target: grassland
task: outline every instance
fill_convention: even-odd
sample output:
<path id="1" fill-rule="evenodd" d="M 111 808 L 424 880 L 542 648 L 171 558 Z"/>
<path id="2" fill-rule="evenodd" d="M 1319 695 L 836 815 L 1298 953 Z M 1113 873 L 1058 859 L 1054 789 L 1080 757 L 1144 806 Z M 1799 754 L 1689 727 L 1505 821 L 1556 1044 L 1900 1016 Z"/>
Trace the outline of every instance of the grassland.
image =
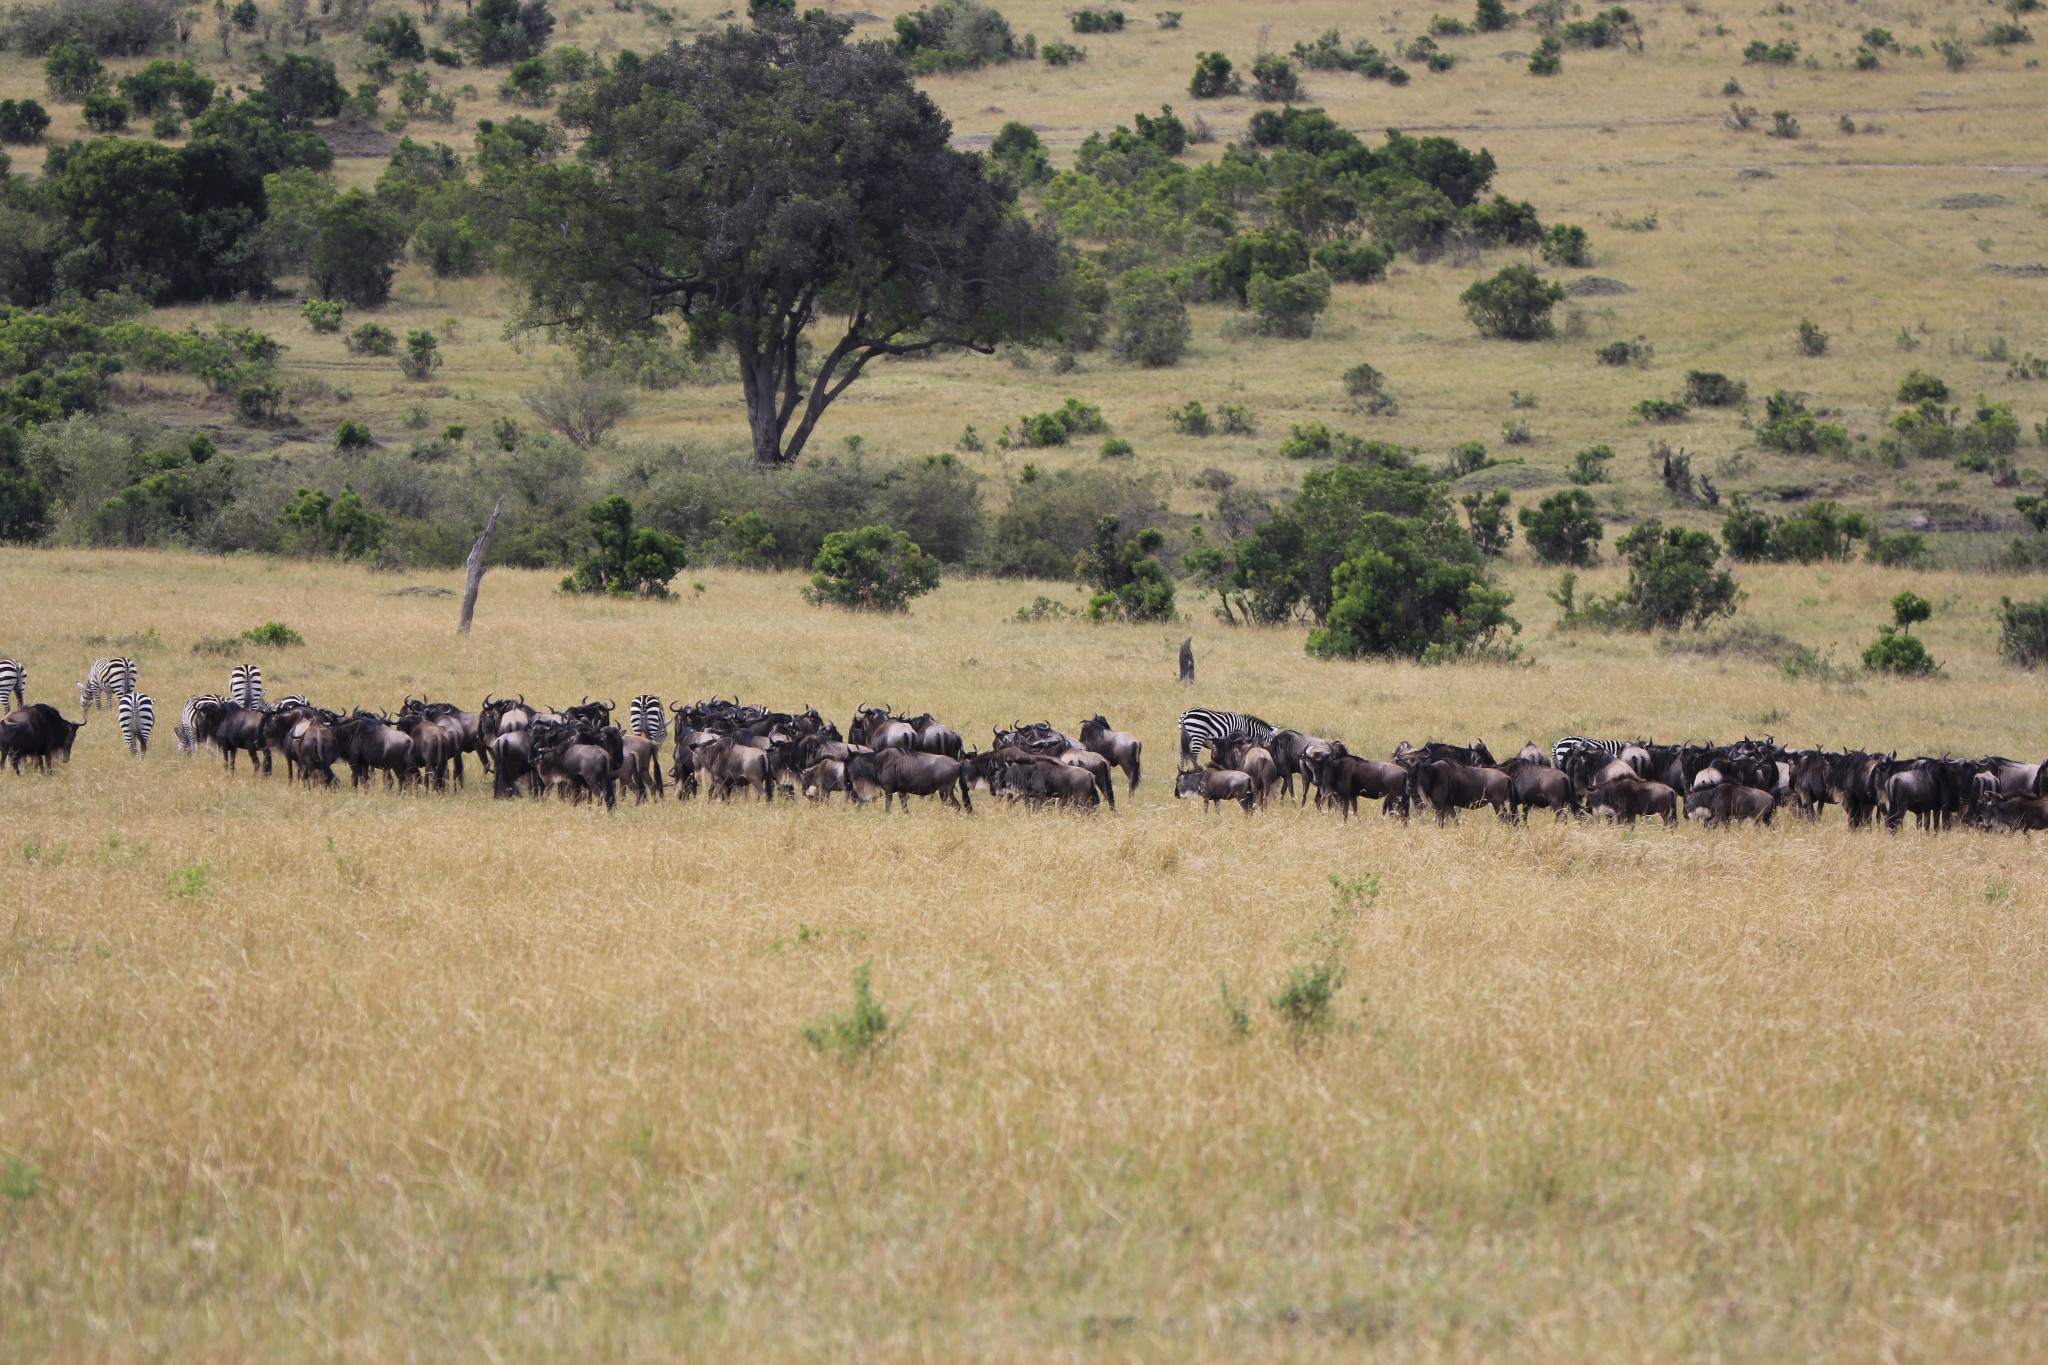
<path id="1" fill-rule="evenodd" d="M 792 576 L 707 573 L 698 599 L 669 606 L 564 600 L 545 575 L 493 571 L 473 637 L 455 637 L 450 599 L 392 593 L 455 580 L 187 557 L 51 551 L 0 555 L 10 636 L 39 696 L 58 696 L 107 637 L 135 651 L 159 700 L 218 685 L 227 665 L 190 644 L 280 618 L 310 643 L 263 656 L 272 685 L 338 703 L 446 693 L 742 695 L 848 713 L 862 699 L 933 710 L 973 733 L 1020 715 L 1070 724 L 1099 709 L 1147 740 L 1150 771 L 1135 796 L 1097 817 L 673 803 L 603 812 L 487 798 L 310 793 L 158 749 L 136 765 L 96 713 L 68 770 L 6 782 L 0 1321 L 12 1358 L 1259 1359 L 2038 1359 L 2045 1338 L 2040 975 L 2048 923 L 2037 849 L 2019 838 L 1853 835 L 1840 822 L 1733 831 L 1356 823 L 1292 809 L 1210 818 L 1170 799 L 1173 631 L 1009 622 L 1019 584 L 951 583 L 897 621 L 801 608 Z M 1766 664 L 1530 627 L 1530 667 L 1449 670 L 1307 661 L 1292 633 L 1196 629 L 1204 697 L 1387 748 L 1399 737 L 1746 733 L 2038 756 L 2038 679 L 1993 664 L 1980 621 L 2005 582 L 1930 574 L 1949 606 L 1926 629 L 1950 680 L 1844 686 L 1788 680 Z M 1853 644 L 1883 612 L 1892 576 L 1854 567 L 1746 575 L 1759 624 Z M 1337 928 L 1346 975 L 1327 1040 L 1296 1050 L 1267 1001 Z M 899 1029 L 874 1062 L 846 1067 L 804 1044 L 801 1027 L 846 1005 L 860 963 Z M 1379 885 L 1341 919 L 1331 874 Z"/>

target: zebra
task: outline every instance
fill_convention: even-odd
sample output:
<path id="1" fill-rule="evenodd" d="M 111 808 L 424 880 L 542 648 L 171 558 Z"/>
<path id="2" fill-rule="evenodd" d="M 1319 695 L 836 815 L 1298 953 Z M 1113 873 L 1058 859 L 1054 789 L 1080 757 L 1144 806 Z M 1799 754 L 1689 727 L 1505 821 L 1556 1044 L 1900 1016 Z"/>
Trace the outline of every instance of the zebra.
<path id="1" fill-rule="evenodd" d="M 1597 740 L 1575 735 L 1562 738 L 1553 745 L 1552 754 L 1555 766 L 1561 770 L 1567 770 L 1568 763 L 1581 760 L 1589 756 L 1596 757 L 1601 764 L 1619 758 L 1623 749 L 1629 746 L 1630 741 L 1608 740 Z"/>
<path id="2" fill-rule="evenodd" d="M 642 694 L 633 698 L 629 705 L 629 725 L 631 732 L 659 744 L 667 735 L 669 723 L 668 716 L 659 697 L 652 694 Z"/>
<path id="3" fill-rule="evenodd" d="M 1179 721 L 1181 759 L 1185 767 L 1194 767 L 1200 753 L 1205 749 L 1231 739 L 1246 738 L 1262 744 L 1277 732 L 1276 727 L 1255 716 L 1196 708 L 1183 713 Z"/>
<path id="4" fill-rule="evenodd" d="M 0 658 L 0 715 L 26 704 L 25 686 L 27 673 L 24 665 L 13 659 Z"/>
<path id="5" fill-rule="evenodd" d="M 184 755 L 196 754 L 200 746 L 196 738 L 196 721 L 201 708 L 210 704 L 223 704 L 227 699 L 217 694 L 203 694 L 189 698 L 182 709 L 180 722 L 176 729 L 178 752 Z"/>
<path id="6" fill-rule="evenodd" d="M 109 705 L 109 699 L 135 691 L 139 666 L 131 657 L 101 658 L 92 664 L 85 680 L 78 684 L 82 710 L 91 710 L 96 703 L 103 710 Z"/>
<path id="7" fill-rule="evenodd" d="M 273 712 L 281 712 L 297 709 L 312 709 L 310 701 L 303 694 L 293 694 L 285 697 L 267 708 Z"/>
<path id="8" fill-rule="evenodd" d="M 231 672 L 229 679 L 229 698 L 245 708 L 260 708 L 264 703 L 264 686 L 260 667 L 253 664 L 237 665 Z"/>
<path id="9" fill-rule="evenodd" d="M 116 708 L 119 725 L 130 753 L 136 756 L 146 756 L 150 736 L 154 725 L 154 708 L 152 700 L 146 695 L 134 691 L 118 695 Z"/>

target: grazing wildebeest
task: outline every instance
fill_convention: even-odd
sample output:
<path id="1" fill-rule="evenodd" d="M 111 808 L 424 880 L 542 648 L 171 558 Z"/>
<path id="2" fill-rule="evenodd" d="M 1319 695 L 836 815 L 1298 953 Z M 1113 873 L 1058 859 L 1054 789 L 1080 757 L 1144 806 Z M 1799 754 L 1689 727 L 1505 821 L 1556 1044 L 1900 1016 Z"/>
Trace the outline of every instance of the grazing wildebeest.
<path id="1" fill-rule="evenodd" d="M 1212 766 L 1244 772 L 1251 778 L 1259 805 L 1266 804 L 1273 788 L 1282 781 L 1282 770 L 1272 754 L 1263 746 L 1241 736 L 1216 743 L 1212 750 Z"/>
<path id="2" fill-rule="evenodd" d="M 1114 729 L 1100 713 L 1081 723 L 1079 740 L 1084 747 L 1098 754 L 1125 773 L 1128 783 L 1127 791 L 1134 791 L 1140 780 L 1142 744 L 1134 735 Z"/>
<path id="3" fill-rule="evenodd" d="M 1323 799 L 1337 805 L 1347 821 L 1354 812 L 1359 798 L 1381 798 L 1383 815 L 1397 813 L 1404 821 L 1409 815 L 1409 772 L 1398 763 L 1365 759 L 1346 753 L 1334 753 L 1322 761 L 1316 772 L 1318 785 Z"/>
<path id="4" fill-rule="evenodd" d="M 834 791 L 850 791 L 846 781 L 843 760 L 823 758 L 801 772 L 803 793 L 808 797 L 829 802 L 830 793 Z"/>
<path id="5" fill-rule="evenodd" d="M 1215 810 L 1225 801 L 1237 801 L 1250 816 L 1257 801 L 1251 777 L 1240 770 L 1209 768 L 1203 770 L 1181 773 L 1176 777 L 1175 798 L 1201 796 L 1205 812 Z"/>
<path id="6" fill-rule="evenodd" d="M 50 772 L 52 759 L 68 764 L 78 730 L 84 727 L 87 721 L 68 722 L 48 703 L 37 703 L 15 710 L 0 720 L 0 762 L 9 763 L 17 775 L 24 757 L 30 760 L 32 768 Z"/>
<path id="7" fill-rule="evenodd" d="M 1912 813 L 1917 827 L 1936 833 L 1947 824 L 1947 818 L 1962 807 L 1963 785 L 1955 766 L 1941 760 L 1923 758 L 1885 777 L 1879 789 L 1878 806 L 1884 816 L 1887 829 L 1893 831 L 1899 829 L 1906 814 Z"/>
<path id="8" fill-rule="evenodd" d="M 1679 794 L 1667 785 L 1630 776 L 1619 776 L 1600 784 L 1587 793 L 1586 806 L 1593 814 L 1606 816 L 1631 825 L 1642 815 L 1660 816 L 1667 825 L 1677 825 L 1680 809 Z"/>
<path id="9" fill-rule="evenodd" d="M 1699 818 L 1709 827 L 1725 827 L 1744 820 L 1769 825 L 1778 803 L 1772 793 L 1733 782 L 1725 781 L 1689 792 L 1684 803 L 1684 812 L 1687 818 Z"/>
<path id="10" fill-rule="evenodd" d="M 1552 766 L 1545 755 L 1541 762 L 1531 759 L 1511 760 L 1509 776 L 1509 814 L 1526 822 L 1529 808 L 1542 807 L 1553 810 L 1555 818 L 1559 820 L 1582 813 L 1577 790 L 1569 776 Z"/>
<path id="11" fill-rule="evenodd" d="M 1084 769 L 1041 757 L 1033 757 L 997 765 L 990 777 L 991 791 L 1021 800 L 1028 807 L 1036 808 L 1048 804 L 1060 804 L 1076 809 L 1093 810 L 1101 804 L 1100 789 L 1094 778 Z"/>
<path id="12" fill-rule="evenodd" d="M 2048 797 L 2028 795 L 2016 795 L 1994 798 L 1984 804 L 1983 813 L 1986 825 L 1991 828 L 2029 833 L 2038 830 L 2048 830 Z"/>
<path id="13" fill-rule="evenodd" d="M 194 738 L 200 746 L 211 743 L 222 752 L 225 766 L 231 771 L 235 770 L 238 752 L 249 752 L 254 772 L 260 755 L 262 773 L 267 775 L 273 771 L 272 754 L 265 733 L 266 711 L 250 708 L 231 701 L 204 704 L 195 711 Z"/>
<path id="14" fill-rule="evenodd" d="M 878 792 L 884 796 L 885 812 L 899 798 L 907 814 L 909 795 L 938 795 L 945 803 L 972 813 L 971 793 L 963 774 L 963 761 L 936 754 L 924 754 L 900 748 L 888 748 L 869 753 L 851 755 L 844 761 L 849 793 L 857 803 L 871 800 Z"/>
<path id="15" fill-rule="evenodd" d="M 1411 772 L 1411 789 L 1437 817 L 1440 824 L 1456 816 L 1457 810 L 1490 805 L 1499 819 L 1508 819 L 1509 781 L 1507 774 L 1493 766 L 1472 766 L 1448 760 L 1426 760 L 1415 765 Z"/>

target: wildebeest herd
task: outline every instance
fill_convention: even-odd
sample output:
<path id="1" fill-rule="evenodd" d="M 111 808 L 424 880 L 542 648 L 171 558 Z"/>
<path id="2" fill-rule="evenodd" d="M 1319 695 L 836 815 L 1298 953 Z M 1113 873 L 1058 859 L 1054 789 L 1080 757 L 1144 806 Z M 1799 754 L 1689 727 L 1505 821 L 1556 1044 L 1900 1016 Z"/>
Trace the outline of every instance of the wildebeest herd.
<path id="1" fill-rule="evenodd" d="M 959 731 L 929 715 L 903 715 L 886 705 L 862 705 L 844 731 L 810 707 L 792 713 L 726 699 L 667 704 L 654 694 L 558 706 L 490 694 L 475 708 L 408 695 L 397 708 L 328 709 L 297 696 L 266 702 L 260 668 L 243 664 L 231 671 L 228 693 L 194 696 L 180 709 L 179 752 L 216 752 L 231 772 L 245 754 L 253 771 L 269 775 L 281 755 L 288 780 L 337 787 L 337 764 L 347 769 L 350 785 L 445 790 L 465 784 L 467 758 L 476 760 L 498 798 L 553 795 L 615 807 L 621 787 L 640 801 L 687 796 L 875 800 L 887 809 L 920 795 L 970 813 L 977 790 L 1034 807 L 1115 808 L 1117 773 L 1135 791 L 1142 772 L 1142 743 L 1097 713 L 1071 736 L 1042 721 L 993 728 L 987 749 L 971 749 Z M 1399 743 L 1385 760 L 1353 754 L 1342 740 L 1272 725 L 1252 715 L 1194 708 L 1180 718 L 1175 796 L 1258 811 L 1279 795 L 1350 817 L 1364 798 L 1404 821 L 1417 807 L 1443 822 L 1481 806 L 1512 822 L 1541 807 L 1558 817 L 1769 824 L 1781 810 L 1807 820 L 1839 805 L 1851 826 L 1901 827 L 1908 816 L 1929 832 L 1961 825 L 2025 831 L 2048 828 L 2048 764 L 1783 747 L 1771 739 L 1674 744 L 1565 737 L 1548 749 L 1531 742 L 1502 762 L 1483 743 Z M 81 727 L 47 703 L 26 703 L 26 670 L 0 658 L 0 704 L 17 703 L 0 722 L 0 764 L 43 768 L 68 760 Z M 145 755 L 155 713 L 132 659 L 97 660 L 78 690 L 87 708 L 111 700 L 130 753 Z"/>

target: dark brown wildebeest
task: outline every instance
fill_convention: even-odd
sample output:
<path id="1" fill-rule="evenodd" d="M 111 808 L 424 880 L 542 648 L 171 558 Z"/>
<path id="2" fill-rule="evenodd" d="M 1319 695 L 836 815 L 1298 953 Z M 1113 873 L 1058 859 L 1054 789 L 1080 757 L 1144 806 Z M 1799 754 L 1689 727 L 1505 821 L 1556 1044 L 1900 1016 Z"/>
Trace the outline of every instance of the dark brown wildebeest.
<path id="1" fill-rule="evenodd" d="M 1818 820 L 1831 799 L 1828 781 L 1828 756 L 1819 751 L 1802 751 L 1793 756 L 1789 775 L 1788 794 L 1792 812 L 1797 818 Z"/>
<path id="2" fill-rule="evenodd" d="M 489 742 L 493 756 L 493 798 L 511 798 L 519 795 L 519 782 L 528 780 L 530 794 L 540 794 L 532 755 L 532 731 L 522 724 L 517 728 L 503 732 Z"/>
<path id="3" fill-rule="evenodd" d="M 1086 770 L 1046 758 L 1034 758 L 1000 764 L 991 773 L 991 788 L 995 793 L 1020 799 L 1027 807 L 1037 808 L 1048 804 L 1065 805 L 1075 809 L 1094 810 L 1101 804 L 1100 790 L 1095 780 Z"/>
<path id="4" fill-rule="evenodd" d="M 694 755 L 695 772 L 707 783 L 707 794 L 729 799 L 734 789 L 743 786 L 752 789 L 761 799 L 773 802 L 776 787 L 769 767 L 768 750 L 740 743 L 728 737 L 718 739 L 699 748 Z"/>
<path id="5" fill-rule="evenodd" d="M 1409 772 L 1398 763 L 1365 759 L 1349 754 L 1333 754 L 1322 762 L 1316 771 L 1322 798 L 1338 806 L 1347 821 L 1354 812 L 1360 797 L 1381 799 L 1383 814 L 1398 814 L 1404 821 L 1409 815 Z"/>
<path id="6" fill-rule="evenodd" d="M 1179 648 L 1179 683 L 1192 687 L 1196 683 L 1194 654 L 1192 646 L 1192 637 L 1186 637 Z"/>
<path id="7" fill-rule="evenodd" d="M 1878 808 L 1884 816 L 1887 829 L 1896 832 L 1909 812 L 1915 817 L 1916 826 L 1931 833 L 1938 832 L 1947 824 L 1948 818 L 1962 807 L 1963 786 L 1957 766 L 1942 760 L 1921 758 L 1885 777 L 1879 789 Z"/>
<path id="8" fill-rule="evenodd" d="M 1667 785 L 1629 776 L 1620 776 L 1598 785 L 1587 793 L 1586 804 L 1589 812 L 1633 825 L 1640 816 L 1653 815 L 1661 817 L 1667 825 L 1676 826 L 1680 809 L 1679 794 Z"/>
<path id="9" fill-rule="evenodd" d="M 892 748 L 865 754 L 854 754 L 844 761 L 849 793 L 857 803 L 870 801 L 877 792 L 884 796 L 885 812 L 899 799 L 907 814 L 909 795 L 938 795 L 945 803 L 972 813 L 971 793 L 963 774 L 963 762 L 941 755 L 917 753 L 906 749 Z"/>
<path id="10" fill-rule="evenodd" d="M 2024 795 L 1994 798 L 1984 803 L 1982 809 L 1985 822 L 1990 828 L 2029 833 L 2038 830 L 2048 830 L 2048 797 Z"/>
<path id="11" fill-rule="evenodd" d="M 1532 740 L 1525 741 L 1525 745 L 1514 760 L 1528 766 L 1549 768 L 1553 766 L 1551 755 L 1539 745 Z"/>
<path id="12" fill-rule="evenodd" d="M 1576 786 L 1566 774 L 1550 765 L 1547 758 L 1542 763 L 1519 759 L 1510 761 L 1509 784 L 1509 814 L 1526 823 L 1529 809 L 1533 807 L 1550 808 L 1558 820 L 1582 813 Z"/>
<path id="13" fill-rule="evenodd" d="M 666 785 L 659 764 L 659 746 L 657 742 L 639 734 L 621 733 L 619 740 L 621 752 L 620 779 L 635 795 L 637 804 L 644 804 L 647 799 L 650 781 L 656 799 L 667 799 Z"/>
<path id="14" fill-rule="evenodd" d="M 410 737 L 398 731 L 381 715 L 358 710 L 333 726 L 339 756 L 351 767 L 352 787 L 369 783 L 371 770 L 384 770 L 388 784 L 394 782 L 401 788 L 418 777 L 418 765 L 416 749 Z"/>
<path id="15" fill-rule="evenodd" d="M 1128 784 L 1127 791 L 1134 791 L 1140 780 L 1142 744 L 1135 736 L 1112 728 L 1103 715 L 1098 714 L 1080 724 L 1080 741 L 1082 746 L 1098 754 L 1125 773 Z"/>
<path id="16" fill-rule="evenodd" d="M 1062 764 L 1086 772 L 1101 794 L 1102 800 L 1114 809 L 1115 801 L 1113 780 L 1114 770 L 1107 758 L 1088 749 L 1073 747 L 1054 754 L 1040 754 Z"/>
<path id="17" fill-rule="evenodd" d="M 1181 773 L 1176 777 L 1175 798 L 1201 797 L 1205 811 L 1216 810 L 1224 801 L 1237 801 L 1249 816 L 1255 808 L 1256 796 L 1252 780 L 1248 774 L 1232 769 L 1207 768 L 1203 770 Z"/>
<path id="18" fill-rule="evenodd" d="M 912 727 L 913 737 L 909 747 L 919 752 L 938 754 L 956 759 L 960 758 L 964 747 L 961 737 L 956 730 L 939 722 L 929 713 L 907 719 L 906 723 Z"/>
<path id="19" fill-rule="evenodd" d="M 533 756 L 536 772 L 545 787 L 559 790 L 574 803 L 588 799 L 594 803 L 600 793 L 608 810 L 616 807 L 615 769 L 612 756 L 598 739 L 600 734 L 588 725 L 572 724 L 538 728 L 534 736 Z"/>
<path id="20" fill-rule="evenodd" d="M 1882 755 L 1857 752 L 1827 755 L 1827 782 L 1830 798 L 1843 807 L 1851 828 L 1861 827 L 1871 822 L 1877 810 L 1881 786 L 1896 761 L 1895 755 Z"/>
<path id="21" fill-rule="evenodd" d="M 456 784 L 464 784 L 463 750 L 460 728 L 453 720 L 436 718 L 419 709 L 401 713 L 392 725 L 413 740 L 418 766 L 423 774 L 430 774 L 432 786 L 437 790 L 446 790 L 449 783 L 449 769 L 452 762 Z"/>
<path id="22" fill-rule="evenodd" d="M 846 781 L 843 760 L 823 758 L 801 772 L 803 793 L 808 797 L 829 802 L 830 793 L 837 791 L 849 791 Z"/>
<path id="23" fill-rule="evenodd" d="M 0 763 L 8 763 L 18 775 L 22 759 L 29 759 L 32 769 L 51 771 L 52 759 L 68 764 L 78 730 L 84 727 L 86 721 L 68 722 L 54 707 L 44 703 L 36 703 L 15 710 L 0 720 Z"/>
<path id="24" fill-rule="evenodd" d="M 1281 783 L 1284 774 L 1272 753 L 1263 746 L 1241 736 L 1220 742 L 1212 747 L 1212 767 L 1244 772 L 1251 779 L 1257 802 L 1263 806 L 1269 800 L 1272 789 Z"/>
<path id="25" fill-rule="evenodd" d="M 913 748 L 917 732 L 908 722 L 894 717 L 886 705 L 879 707 L 861 707 L 848 727 L 847 738 L 849 742 L 878 750 L 890 748 Z"/>
<path id="26" fill-rule="evenodd" d="M 294 771 L 309 783 L 317 777 L 327 788 L 335 786 L 337 780 L 331 768 L 339 753 L 334 730 L 326 717 L 310 708 L 293 708 L 297 715 L 284 737 L 281 746 L 286 757 L 289 781 Z"/>
<path id="27" fill-rule="evenodd" d="M 231 771 L 235 770 L 237 753 L 247 751 L 251 757 L 253 772 L 260 754 L 262 772 L 267 775 L 272 771 L 272 754 L 264 732 L 267 715 L 261 708 L 245 707 L 232 701 L 202 703 L 194 712 L 194 738 L 199 745 L 213 744 L 223 753 L 225 766 Z"/>
<path id="28" fill-rule="evenodd" d="M 1508 820 L 1509 782 L 1508 775 L 1496 767 L 1468 765 L 1447 760 L 1431 760 L 1416 764 L 1411 773 L 1411 791 L 1436 815 L 1440 824 L 1456 816 L 1458 810 L 1490 805 L 1499 819 Z"/>
<path id="29" fill-rule="evenodd" d="M 1686 818 L 1699 818 L 1709 827 L 1726 827 L 1745 820 L 1767 825 L 1771 823 L 1777 803 L 1772 793 L 1726 780 L 1688 793 L 1684 805 Z"/>

